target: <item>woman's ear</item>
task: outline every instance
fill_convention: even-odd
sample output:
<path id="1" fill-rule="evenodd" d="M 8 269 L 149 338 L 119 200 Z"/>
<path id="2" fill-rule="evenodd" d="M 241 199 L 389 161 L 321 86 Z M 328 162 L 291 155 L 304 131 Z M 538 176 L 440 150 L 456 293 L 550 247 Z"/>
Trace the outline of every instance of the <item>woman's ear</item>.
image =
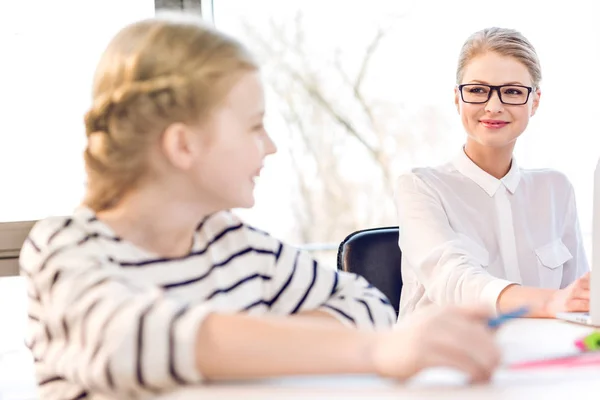
<path id="1" fill-rule="evenodd" d="M 454 89 L 454 95 L 455 105 L 458 113 L 460 116 L 460 92 L 457 86 Z"/>
<path id="2" fill-rule="evenodd" d="M 534 116 L 539 106 L 540 99 L 541 95 L 541 91 L 538 87 L 533 93 L 533 100 L 532 109 L 530 115 L 530 116 Z"/>

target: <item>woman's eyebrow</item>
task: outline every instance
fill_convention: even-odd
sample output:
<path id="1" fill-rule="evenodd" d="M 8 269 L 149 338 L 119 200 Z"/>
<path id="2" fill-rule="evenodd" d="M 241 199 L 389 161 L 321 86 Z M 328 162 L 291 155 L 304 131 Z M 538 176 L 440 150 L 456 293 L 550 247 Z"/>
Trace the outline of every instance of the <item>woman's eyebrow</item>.
<path id="1" fill-rule="evenodd" d="M 520 85 L 525 86 L 524 84 L 518 81 L 512 81 L 504 83 L 499 86 L 505 85 Z M 477 83 L 489 85 L 489 83 L 485 81 L 479 80 L 473 80 L 468 83 Z"/>

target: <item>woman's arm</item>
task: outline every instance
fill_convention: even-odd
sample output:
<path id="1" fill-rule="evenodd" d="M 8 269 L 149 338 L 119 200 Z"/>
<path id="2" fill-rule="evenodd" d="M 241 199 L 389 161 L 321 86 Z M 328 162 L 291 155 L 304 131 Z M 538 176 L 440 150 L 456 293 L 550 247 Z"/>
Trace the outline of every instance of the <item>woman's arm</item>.
<path id="1" fill-rule="evenodd" d="M 530 310 L 529 317 L 550 317 L 546 310 L 546 305 L 552 298 L 557 291 L 553 289 L 548 289 L 520 286 L 522 285 L 512 284 L 505 288 L 498 297 L 497 308 L 499 312 L 507 312 L 526 305 Z"/>
<path id="2" fill-rule="evenodd" d="M 521 285 L 510 285 L 501 293 L 498 299 L 497 307 L 499 311 L 504 312 L 509 311 L 522 306 L 528 306 L 530 310 L 529 317 L 542 318 L 554 318 L 558 312 L 585 312 L 589 311 L 590 294 L 590 275 L 589 272 L 562 289 L 547 289 L 519 286 Z"/>
<path id="3" fill-rule="evenodd" d="M 574 259 L 567 267 L 567 286 L 560 290 L 525 287 L 490 275 L 466 249 L 460 238 L 451 227 L 445 212 L 438 197 L 420 178 L 413 174 L 407 174 L 399 179 L 397 202 L 400 230 L 400 245 L 404 256 L 408 258 L 424 285 L 428 295 L 438 304 L 466 304 L 482 302 L 501 312 L 508 311 L 524 306 L 531 307 L 531 317 L 554 317 L 557 312 L 566 311 L 587 311 L 589 307 L 589 276 L 585 274 L 587 266 L 574 210 L 574 202 L 570 205 L 568 232 L 566 243 L 570 250 L 576 248 Z"/>
<path id="4" fill-rule="evenodd" d="M 451 227 L 444 209 L 438 196 L 421 178 L 414 174 L 406 174 L 399 178 L 397 187 L 396 200 L 400 231 L 400 248 L 409 265 L 414 269 L 419 279 L 424 286 L 428 297 L 438 304 L 465 304 L 484 303 L 495 310 L 498 297 L 512 282 L 494 277 L 488 273 L 469 250 L 467 244 Z"/>

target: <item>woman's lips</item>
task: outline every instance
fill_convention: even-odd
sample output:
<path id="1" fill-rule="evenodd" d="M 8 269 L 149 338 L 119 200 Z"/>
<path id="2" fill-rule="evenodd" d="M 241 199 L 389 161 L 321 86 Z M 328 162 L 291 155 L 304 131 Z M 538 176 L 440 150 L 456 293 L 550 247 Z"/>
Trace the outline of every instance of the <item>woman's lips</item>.
<path id="1" fill-rule="evenodd" d="M 499 129 L 504 127 L 509 124 L 509 122 L 498 120 L 480 120 L 480 123 L 485 127 L 489 129 Z"/>

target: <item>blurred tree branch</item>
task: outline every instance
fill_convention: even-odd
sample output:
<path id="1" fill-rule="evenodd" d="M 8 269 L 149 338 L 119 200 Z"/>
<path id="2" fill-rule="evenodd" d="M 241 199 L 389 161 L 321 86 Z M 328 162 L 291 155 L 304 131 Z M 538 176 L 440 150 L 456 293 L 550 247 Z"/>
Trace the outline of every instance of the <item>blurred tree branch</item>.
<path id="1" fill-rule="evenodd" d="M 290 131 L 290 165 L 295 175 L 296 194 L 291 205 L 297 221 L 296 232 L 297 239 L 305 243 L 339 240 L 352 231 L 370 226 L 394 224 L 396 216 L 392 195 L 393 158 L 398 156 L 398 145 L 405 139 L 402 132 L 390 131 L 389 126 L 397 127 L 397 106 L 375 106 L 364 91 L 371 72 L 373 60 L 389 29 L 376 29 L 356 62 L 355 52 L 351 63 L 342 59 L 342 51 L 339 47 L 332 50 L 330 60 L 325 53 L 317 57 L 310 51 L 303 16 L 299 12 L 291 23 L 276 23 L 272 20 L 267 24 L 266 33 L 246 24 L 245 31 L 255 50 L 263 60 L 269 85 L 280 100 L 278 104 L 282 117 Z M 403 152 L 410 152 L 410 148 L 404 145 Z M 361 173 L 348 172 L 356 169 Z M 362 151 L 367 157 L 360 156 Z"/>

